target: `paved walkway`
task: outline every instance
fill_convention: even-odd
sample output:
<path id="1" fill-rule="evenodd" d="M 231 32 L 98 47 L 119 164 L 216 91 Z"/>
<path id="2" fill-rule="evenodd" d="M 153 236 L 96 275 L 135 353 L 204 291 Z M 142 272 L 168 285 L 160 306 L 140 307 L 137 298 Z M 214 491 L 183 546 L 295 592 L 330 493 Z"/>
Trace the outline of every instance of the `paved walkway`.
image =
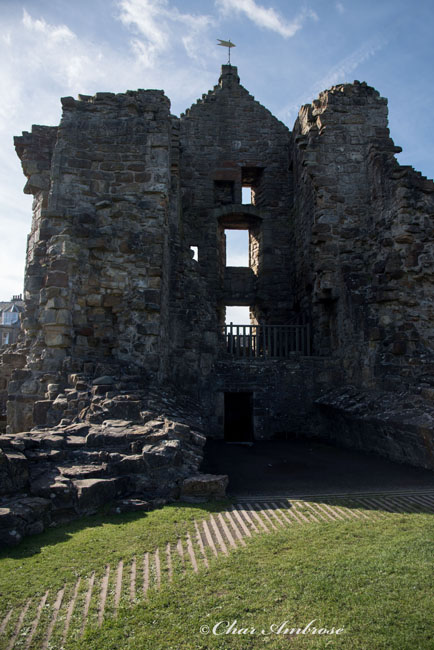
<path id="1" fill-rule="evenodd" d="M 421 489 L 410 492 L 404 490 L 378 494 L 374 493 L 326 496 L 313 494 L 307 499 L 268 495 L 240 498 L 231 508 L 194 522 L 194 533 L 178 539 L 177 543 L 146 553 L 141 557 L 127 557 L 115 566 L 107 565 L 102 573 L 95 571 L 86 576 L 78 576 L 74 584 L 65 584 L 58 592 L 48 591 L 37 598 L 30 598 L 17 609 L 7 611 L 0 615 L 0 648 L 11 650 L 18 648 L 46 650 L 63 646 L 74 629 L 82 635 L 87 625 L 102 625 L 104 618 L 117 616 L 120 605 L 132 604 L 147 596 L 150 590 L 160 588 L 163 583 L 170 583 L 176 573 L 199 572 L 209 567 L 211 559 L 226 556 L 233 550 L 247 545 L 249 539 L 258 534 L 270 533 L 286 527 L 319 525 L 332 522 L 380 520 L 392 513 L 401 512 L 410 513 L 417 512 L 434 513 L 434 490 Z M 57 641 L 53 646 L 54 635 Z"/>
<path id="2" fill-rule="evenodd" d="M 393 490 L 434 489 L 434 471 L 427 470 L 391 461 L 379 456 L 356 450 L 340 448 L 315 440 L 305 438 L 285 441 L 256 441 L 250 446 L 208 440 L 205 449 L 204 472 L 229 475 L 228 493 L 236 497 L 261 494 L 269 494 L 290 496 L 299 495 L 343 493 L 375 491 L 380 492 Z"/>

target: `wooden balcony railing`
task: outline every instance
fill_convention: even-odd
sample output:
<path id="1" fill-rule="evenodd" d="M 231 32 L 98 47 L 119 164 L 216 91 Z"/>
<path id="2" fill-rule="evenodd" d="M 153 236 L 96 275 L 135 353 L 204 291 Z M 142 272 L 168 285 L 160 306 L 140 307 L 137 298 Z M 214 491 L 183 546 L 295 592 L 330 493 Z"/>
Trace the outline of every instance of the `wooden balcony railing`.
<path id="1" fill-rule="evenodd" d="M 224 336 L 226 351 L 233 356 L 240 358 L 284 358 L 295 352 L 306 356 L 311 356 L 311 339 L 310 324 L 290 325 L 237 325 L 232 323 L 224 326 Z"/>

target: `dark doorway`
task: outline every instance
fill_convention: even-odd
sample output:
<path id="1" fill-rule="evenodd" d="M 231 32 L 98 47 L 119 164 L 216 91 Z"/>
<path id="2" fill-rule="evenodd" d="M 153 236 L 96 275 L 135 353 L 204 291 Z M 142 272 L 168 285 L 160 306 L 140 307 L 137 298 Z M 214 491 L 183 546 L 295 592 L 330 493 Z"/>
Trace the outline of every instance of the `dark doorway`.
<path id="1" fill-rule="evenodd" d="M 253 406 L 252 393 L 242 392 L 237 392 L 233 393 L 224 393 L 224 439 L 228 442 L 249 442 L 253 440 Z"/>

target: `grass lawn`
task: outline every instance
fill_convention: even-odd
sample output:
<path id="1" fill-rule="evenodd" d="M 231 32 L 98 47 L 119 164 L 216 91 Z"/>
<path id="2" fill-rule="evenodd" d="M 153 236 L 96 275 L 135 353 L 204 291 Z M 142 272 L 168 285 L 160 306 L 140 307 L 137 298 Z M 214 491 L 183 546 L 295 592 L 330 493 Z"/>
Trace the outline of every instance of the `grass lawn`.
<path id="1" fill-rule="evenodd" d="M 202 519 L 225 506 L 225 502 L 194 505 L 169 505 L 161 509 L 145 513 L 132 513 L 120 515 L 99 515 L 80 519 L 58 528 L 49 529 L 42 534 L 26 538 L 20 545 L 0 552 L 0 612 L 4 612 L 10 607 L 23 604 L 26 598 L 30 596 L 42 595 L 46 589 L 59 589 L 65 583 L 73 583 L 78 575 L 85 576 L 94 570 L 98 573 L 103 573 L 105 565 L 109 563 L 113 565 L 121 559 L 127 558 L 163 547 L 168 542 L 176 542 L 179 537 L 193 531 L 193 521 Z"/>
<path id="2" fill-rule="evenodd" d="M 89 627 L 81 640 L 73 633 L 65 646 L 66 650 L 180 650 L 282 648 L 342 648 L 350 650 L 430 650 L 434 648 L 434 622 L 433 563 L 434 517 L 429 514 L 387 514 L 380 520 L 358 520 L 291 526 L 269 534 L 260 534 L 247 541 L 247 546 L 211 560 L 209 569 L 202 569 L 199 574 L 175 572 L 172 585 L 163 580 L 161 591 L 150 590 L 146 600 L 139 599 L 134 606 L 121 606 L 118 618 L 107 618 L 101 628 Z M 205 507 L 166 507 L 141 518 L 131 515 L 108 522 L 104 517 L 88 519 L 88 529 L 81 521 L 30 540 L 0 558 L 0 583 L 3 603 L 19 602 L 48 586 L 60 586 L 66 580 L 73 580 L 76 573 L 104 567 L 105 563 L 159 547 L 191 529 L 193 520 L 219 508 L 218 503 Z M 344 628 L 340 635 L 296 634 L 277 633 L 279 626 L 302 629 L 314 619 L 311 628 Z M 242 633 L 225 634 L 226 626 L 231 624 Z M 201 634 L 201 626 L 207 626 L 212 633 Z M 52 649 L 61 647 L 54 637 Z M 211 629 L 220 622 L 217 635 Z"/>

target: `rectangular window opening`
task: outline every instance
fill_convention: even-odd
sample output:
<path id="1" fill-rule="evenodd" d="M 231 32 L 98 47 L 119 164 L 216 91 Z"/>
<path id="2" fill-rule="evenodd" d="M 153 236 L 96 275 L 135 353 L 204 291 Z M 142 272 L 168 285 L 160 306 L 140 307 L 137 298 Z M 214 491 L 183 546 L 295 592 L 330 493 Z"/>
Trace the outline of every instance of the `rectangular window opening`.
<path id="1" fill-rule="evenodd" d="M 252 187 L 250 186 L 245 186 L 247 187 L 242 187 L 242 204 L 245 205 L 249 205 L 254 204 L 254 191 Z"/>
<path id="2" fill-rule="evenodd" d="M 251 325 L 250 312 L 250 306 L 226 306 L 225 324 L 229 325 L 231 323 L 238 325 Z"/>
<path id="3" fill-rule="evenodd" d="M 255 205 L 257 202 L 257 191 L 260 187 L 263 170 L 263 168 L 257 167 L 244 167 L 241 171 L 242 199 L 242 204 L 247 205 Z"/>
<path id="4" fill-rule="evenodd" d="M 225 229 L 226 247 L 226 266 L 239 267 L 249 267 L 249 231 L 245 229 L 241 230 Z"/>

